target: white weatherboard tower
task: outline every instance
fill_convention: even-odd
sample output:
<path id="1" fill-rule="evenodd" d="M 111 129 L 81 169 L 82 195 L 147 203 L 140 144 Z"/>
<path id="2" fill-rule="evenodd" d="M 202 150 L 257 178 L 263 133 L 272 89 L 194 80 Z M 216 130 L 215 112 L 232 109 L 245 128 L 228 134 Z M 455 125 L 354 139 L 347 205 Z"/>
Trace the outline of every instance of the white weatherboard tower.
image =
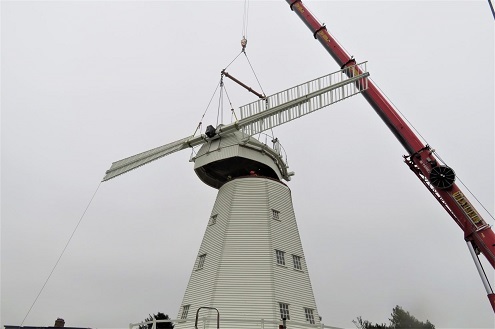
<path id="1" fill-rule="evenodd" d="M 195 159 L 195 170 L 202 181 L 211 186 L 219 188 L 215 204 L 177 318 L 194 319 L 196 310 L 203 305 L 219 309 L 221 319 L 238 319 L 232 326 L 260 328 L 261 320 L 268 321 L 264 327 L 277 328 L 282 312 L 289 321 L 306 323 L 306 314 L 311 324 L 319 324 L 319 319 L 296 222 L 289 188 L 281 182 L 282 174 L 277 164 L 283 164 L 282 158 L 272 149 L 250 137 L 239 132 L 203 145 Z M 216 311 L 207 310 L 199 314 L 216 318 Z M 176 328 L 191 328 L 191 324 L 178 323 Z M 209 327 L 215 327 L 216 323 L 213 319 Z"/>
<path id="2" fill-rule="evenodd" d="M 278 328 L 284 318 L 288 328 L 317 327 L 320 322 L 293 208 L 290 189 L 282 180 L 289 181 L 291 176 L 276 139 L 272 148 L 254 138 L 255 135 L 356 94 L 368 88 L 365 62 L 357 65 L 351 70 L 339 71 L 308 82 L 241 107 L 241 120 L 227 125 L 219 125 L 216 129 L 210 126 L 204 135 L 188 137 L 113 163 L 103 180 L 107 180 L 181 149 L 202 145 L 193 159 L 195 172 L 204 183 L 219 190 L 206 230 L 177 318 L 176 329 L 192 328 L 196 325 L 203 328 L 229 327 L 240 328 Z M 196 323 L 198 313 L 200 322 Z"/>

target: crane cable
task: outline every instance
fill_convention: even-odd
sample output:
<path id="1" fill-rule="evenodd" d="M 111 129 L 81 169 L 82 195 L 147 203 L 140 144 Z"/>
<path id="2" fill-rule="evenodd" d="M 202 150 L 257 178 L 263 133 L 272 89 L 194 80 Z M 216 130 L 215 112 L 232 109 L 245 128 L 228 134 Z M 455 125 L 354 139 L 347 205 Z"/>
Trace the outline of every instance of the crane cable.
<path id="1" fill-rule="evenodd" d="M 252 65 L 251 64 L 251 63 L 248 57 L 246 52 L 244 50 L 244 54 L 246 58 L 255 78 L 263 94 L 263 95 L 267 95 L 266 94 L 263 89 L 260 82 Z"/>
<path id="2" fill-rule="evenodd" d="M 245 53 L 245 48 L 247 44 L 247 34 L 248 18 L 249 0 L 245 0 L 244 3 L 243 21 L 242 32 L 243 38 L 241 41 L 242 50 L 235 57 L 224 69 L 225 71 L 244 51 Z M 213 94 L 194 132 L 192 136 L 195 136 L 197 132 L 201 129 L 203 120 L 219 87 L 224 90 L 223 76 L 222 74 L 220 81 L 217 85 Z M 217 126 L 218 124 L 218 120 L 219 114 L 217 111 Z M 222 98 L 221 91 L 220 92 L 220 101 Z M 234 112 L 234 116 L 236 115 L 232 107 L 232 112 Z M 220 109 L 218 107 L 218 112 Z M 194 150 L 191 151 L 194 152 Z M 229 101 L 230 103 L 230 98 Z"/>
<path id="3" fill-rule="evenodd" d="M 243 21 L 242 31 L 241 33 L 242 37 L 241 42 L 242 50 L 244 53 L 245 48 L 247 44 L 247 37 L 249 13 L 249 0 L 244 0 L 244 4 Z"/>
<path id="4" fill-rule="evenodd" d="M 392 104 L 394 108 L 406 122 L 410 125 L 411 129 L 415 131 L 418 136 L 423 140 L 426 145 L 430 145 L 426 139 L 426 138 L 421 135 L 421 134 L 416 128 L 399 109 L 387 95 L 378 87 L 377 87 L 384 97 Z M 470 194 L 486 212 L 491 219 L 495 221 L 495 218 L 491 213 L 485 206 L 477 197 L 460 178 L 458 174 L 456 174 L 456 177 L 459 181 L 466 189 Z M 446 165 L 446 163 L 435 150 L 433 152 L 444 165 Z"/>
<path id="5" fill-rule="evenodd" d="M 488 0 L 489 5 L 493 16 L 495 20 L 495 12 L 493 2 L 493 0 Z"/>
<path id="6" fill-rule="evenodd" d="M 469 193 L 477 202 L 486 212 L 491 219 L 494 220 L 495 220 L 495 218 L 491 213 L 485 206 L 478 198 L 469 188 L 461 179 L 457 173 L 456 176 L 456 177 L 458 181 L 462 184 Z M 437 156 L 440 161 L 445 164 L 445 162 L 436 151 L 432 152 Z"/>
<path id="7" fill-rule="evenodd" d="M 249 0 L 245 0 L 244 3 L 243 23 L 242 32 L 241 46 L 242 48 L 241 53 L 244 53 L 245 56 L 258 84 L 264 95 L 266 95 L 257 76 L 245 50 L 245 49 L 247 45 L 248 27 L 249 13 Z"/>
<path id="8" fill-rule="evenodd" d="M 238 120 L 236 113 L 235 115 L 235 110 L 234 110 L 232 102 L 229 96 L 226 88 L 225 85 L 223 86 L 225 93 L 225 94 L 229 102 L 229 104 L 231 108 L 231 122 L 233 118 L 235 118 L 235 122 L 239 121 Z"/>
<path id="9" fill-rule="evenodd" d="M 221 76 L 220 86 L 219 97 L 218 105 L 217 110 L 217 115 L 216 126 L 220 125 L 219 124 L 219 117 L 221 116 L 220 122 L 223 122 L 223 99 L 224 99 L 223 95 L 224 87 L 223 76 Z"/>
<path id="10" fill-rule="evenodd" d="M 223 70 L 222 72 L 226 70 L 229 66 L 235 62 L 241 54 L 245 54 L 244 55 L 259 86 L 264 95 L 266 95 L 261 84 L 252 64 L 248 57 L 246 50 L 247 42 L 248 31 L 249 9 L 249 0 L 244 0 L 243 17 L 243 21 L 241 35 L 242 33 L 241 45 L 242 49 L 229 63 Z M 220 81 L 217 85 L 215 90 L 194 132 L 193 137 L 201 129 L 203 120 L 219 87 L 220 87 L 219 104 L 218 103 L 216 124 L 219 125 L 219 120 L 223 122 L 223 109 L 222 104 L 224 99 L 223 92 L 225 92 L 230 105 L 232 114 L 235 118 L 236 122 L 238 119 L 233 107 L 232 102 L 227 92 L 225 85 L 223 81 L 223 73 L 222 73 Z M 272 138 L 273 136 L 273 129 L 272 131 Z"/>
<path id="11" fill-rule="evenodd" d="M 241 53 L 245 53 L 244 54 L 260 88 L 262 91 L 264 95 L 266 95 L 257 76 L 245 50 L 247 45 L 248 30 L 249 12 L 249 0 L 244 0 L 244 5 L 243 20 L 241 46 L 242 48 Z"/>
<path id="12" fill-rule="evenodd" d="M 200 130 L 202 126 L 202 122 L 205 116 L 207 111 L 208 111 L 210 105 L 220 85 L 220 83 L 218 83 L 207 105 L 205 110 L 202 115 L 200 120 L 196 128 L 196 129 L 193 134 L 192 137 L 194 137 L 198 131 L 199 130 Z"/>
<path id="13" fill-rule="evenodd" d="M 242 32 L 241 46 L 242 48 L 241 53 L 244 53 L 245 56 L 253 73 L 258 84 L 264 96 L 265 95 L 266 95 L 257 76 L 245 50 L 245 49 L 247 45 L 248 28 L 249 12 L 249 0 L 245 0 L 244 3 L 243 23 Z M 272 135 L 272 139 L 274 138 L 273 129 L 271 129 Z M 268 101 L 266 98 L 266 106 L 268 106 Z M 235 115 L 233 108 L 232 109 L 232 113 Z"/>

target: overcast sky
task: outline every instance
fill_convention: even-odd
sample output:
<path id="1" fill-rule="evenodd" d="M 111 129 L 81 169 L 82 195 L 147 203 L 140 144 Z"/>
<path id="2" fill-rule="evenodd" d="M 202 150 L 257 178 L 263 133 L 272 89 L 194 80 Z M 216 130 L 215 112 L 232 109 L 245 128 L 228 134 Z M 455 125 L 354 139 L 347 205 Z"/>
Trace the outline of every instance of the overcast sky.
<path id="1" fill-rule="evenodd" d="M 20 325 L 103 177 L 111 162 L 193 134 L 220 78 L 220 72 L 240 51 L 244 1 L 78 2 L 1 2 L 1 324 Z M 386 322 L 394 306 L 400 305 L 424 322 L 427 318 L 438 328 L 494 328 L 494 315 L 459 228 L 401 160 L 405 151 L 362 97 L 356 96 L 274 130 L 288 154 L 290 169 L 296 173 L 289 184 L 318 309 L 324 324 L 350 328 L 357 315 L 374 322 Z M 307 5 L 357 61 L 368 61 L 370 76 L 493 215 L 494 211 L 494 22 L 487 1 L 307 1 Z M 24 325 L 50 326 L 58 316 L 64 318 L 68 327 L 121 328 L 159 311 L 176 317 L 217 192 L 199 181 L 190 162 L 188 149 L 102 184 L 66 251 Z M 250 1 L 247 53 L 265 93 L 271 94 L 340 69 L 284 1 Z M 245 58 L 239 57 L 227 71 L 255 89 L 258 85 Z M 235 109 L 257 98 L 227 80 L 227 90 Z M 223 109 L 224 122 L 230 122 L 230 104 L 220 105 L 216 94 L 203 122 L 215 125 L 218 108 Z M 489 224 L 495 224 L 487 213 L 477 206 Z M 493 269 L 485 266 L 494 284 Z"/>

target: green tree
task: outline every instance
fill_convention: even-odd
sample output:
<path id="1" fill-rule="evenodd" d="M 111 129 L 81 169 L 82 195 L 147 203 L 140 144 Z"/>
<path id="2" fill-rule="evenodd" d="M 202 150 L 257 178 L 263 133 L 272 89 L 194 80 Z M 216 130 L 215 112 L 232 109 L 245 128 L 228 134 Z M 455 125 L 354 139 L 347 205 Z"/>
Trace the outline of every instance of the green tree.
<path id="1" fill-rule="evenodd" d="M 169 316 L 163 313 L 159 312 L 157 314 L 149 315 L 149 318 L 147 318 L 142 322 L 146 322 L 153 321 L 153 319 L 160 320 L 170 320 Z M 159 322 L 157 323 L 156 324 L 156 329 L 173 329 L 175 325 L 171 322 Z M 140 324 L 139 329 L 152 329 L 152 323 L 150 323 L 146 325 L 141 325 Z"/>
<path id="2" fill-rule="evenodd" d="M 356 326 L 357 328 L 362 329 L 389 329 L 389 327 L 385 324 L 373 324 L 369 321 L 368 320 L 364 320 L 360 317 L 356 318 L 358 319 L 352 321 Z"/>
<path id="3" fill-rule="evenodd" d="M 399 306 L 395 306 L 391 315 L 393 317 L 389 319 L 391 324 L 390 329 L 403 329 L 412 328 L 417 329 L 415 328 L 424 329 L 435 329 L 435 327 L 428 319 L 425 323 L 417 319 L 408 312 L 404 310 Z"/>
<path id="4" fill-rule="evenodd" d="M 398 305 L 393 309 L 390 320 L 390 325 L 382 324 L 374 324 L 367 320 L 364 320 L 360 317 L 352 321 L 358 329 L 435 329 L 435 327 L 428 319 L 425 324 L 425 322 L 420 321 L 413 316 L 408 312 L 404 310 Z"/>

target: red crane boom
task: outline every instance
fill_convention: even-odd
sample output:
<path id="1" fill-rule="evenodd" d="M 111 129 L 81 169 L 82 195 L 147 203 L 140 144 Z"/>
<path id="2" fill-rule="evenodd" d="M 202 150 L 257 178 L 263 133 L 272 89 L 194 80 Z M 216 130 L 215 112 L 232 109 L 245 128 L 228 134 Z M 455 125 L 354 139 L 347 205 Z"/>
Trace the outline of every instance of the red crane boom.
<path id="1" fill-rule="evenodd" d="M 434 151 L 420 140 L 414 132 L 399 115 L 394 107 L 379 90 L 373 81 L 369 80 L 368 90 L 362 90 L 362 94 L 404 147 L 408 153 L 404 158 L 405 162 L 464 232 L 464 237 L 467 242 L 484 285 L 490 302 L 495 313 L 495 296 L 476 256 L 480 251 L 484 256 L 495 269 L 495 234 L 461 190 L 455 183 L 455 172 L 447 166 L 441 165 L 434 155 Z M 343 69 L 347 67 L 346 73 L 351 77 L 362 73 L 355 64 L 355 60 L 347 53 L 327 30 L 311 13 L 300 0 L 286 0 L 290 7 L 308 27 L 313 35 L 323 46 Z"/>

